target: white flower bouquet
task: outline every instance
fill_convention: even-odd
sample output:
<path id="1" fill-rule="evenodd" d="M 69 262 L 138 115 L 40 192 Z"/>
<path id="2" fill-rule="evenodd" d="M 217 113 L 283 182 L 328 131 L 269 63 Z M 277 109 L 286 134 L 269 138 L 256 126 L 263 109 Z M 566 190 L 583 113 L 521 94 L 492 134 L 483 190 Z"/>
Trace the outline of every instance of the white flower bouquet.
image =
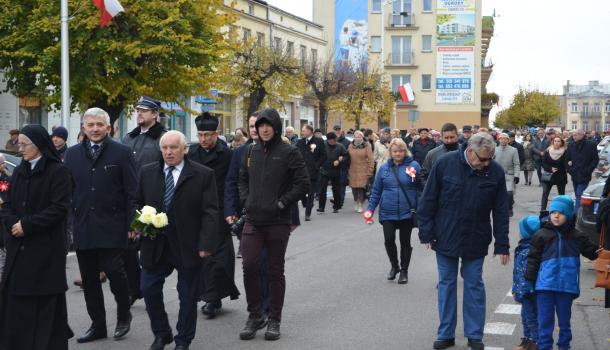
<path id="1" fill-rule="evenodd" d="M 140 210 L 136 212 L 136 216 L 130 225 L 131 229 L 143 236 L 154 240 L 168 224 L 168 218 L 166 213 L 161 212 L 157 213 L 157 210 L 153 207 L 149 206 L 145 206 Z"/>

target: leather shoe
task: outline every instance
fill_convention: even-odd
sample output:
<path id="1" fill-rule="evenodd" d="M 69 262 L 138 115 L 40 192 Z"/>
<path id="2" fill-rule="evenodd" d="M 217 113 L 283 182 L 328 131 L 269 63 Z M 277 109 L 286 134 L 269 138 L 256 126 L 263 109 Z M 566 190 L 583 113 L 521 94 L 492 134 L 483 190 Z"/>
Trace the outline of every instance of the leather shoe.
<path id="1" fill-rule="evenodd" d="M 250 340 L 254 338 L 258 330 L 263 328 L 267 325 L 268 321 L 267 321 L 266 317 L 262 316 L 257 318 L 250 316 L 244 328 L 241 332 L 240 337 L 241 340 Z"/>
<path id="2" fill-rule="evenodd" d="M 173 335 L 169 333 L 169 335 L 163 337 L 159 336 L 156 336 L 153 343 L 150 347 L 149 350 L 163 350 L 167 344 L 168 344 L 172 343 L 173 339 Z"/>
<path id="3" fill-rule="evenodd" d="M 398 268 L 394 267 L 392 267 L 388 274 L 387 279 L 390 280 L 394 280 L 399 272 Z"/>
<path id="4" fill-rule="evenodd" d="M 401 270 L 400 273 L 398 280 L 398 284 L 406 284 L 408 281 L 408 274 L 406 270 Z"/>
<path id="5" fill-rule="evenodd" d="M 107 330 L 104 328 L 96 328 L 92 326 L 87 330 L 83 336 L 77 339 L 77 343 L 85 343 L 94 341 L 100 339 L 107 338 Z"/>
<path id="6" fill-rule="evenodd" d="M 125 336 L 130 330 L 130 324 L 132 320 L 132 316 L 130 312 L 128 312 L 128 317 L 124 320 L 119 320 L 117 323 L 114 334 L 114 340 L 119 339 Z"/>
<path id="7" fill-rule="evenodd" d="M 175 350 L 189 350 L 189 347 L 185 345 L 176 345 Z"/>
<path id="8" fill-rule="evenodd" d="M 470 339 L 469 337 L 468 342 L 468 344 L 467 344 L 470 348 L 472 350 L 483 350 L 485 349 L 484 342 L 483 344 L 482 340 L 476 339 Z"/>
<path id="9" fill-rule="evenodd" d="M 455 346 L 455 339 L 439 339 L 435 341 L 433 345 L 433 349 L 438 350 L 447 349 L 453 346 Z"/>
<path id="10" fill-rule="evenodd" d="M 222 307 L 222 305 L 221 301 L 218 301 L 214 302 L 207 302 L 202 306 L 201 311 L 203 314 L 207 316 L 207 319 L 214 319 L 220 311 Z"/>

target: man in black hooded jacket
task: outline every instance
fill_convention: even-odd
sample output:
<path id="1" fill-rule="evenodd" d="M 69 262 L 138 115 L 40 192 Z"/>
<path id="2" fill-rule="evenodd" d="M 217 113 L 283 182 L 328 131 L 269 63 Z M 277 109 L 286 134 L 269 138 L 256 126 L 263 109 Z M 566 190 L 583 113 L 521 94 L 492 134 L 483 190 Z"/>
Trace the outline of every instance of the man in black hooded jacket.
<path id="1" fill-rule="evenodd" d="M 242 252 L 245 287 L 249 316 L 246 326 L 240 334 L 242 340 L 254 339 L 258 329 L 263 328 L 267 323 L 261 307 L 260 259 L 263 249 L 267 250 L 270 279 L 270 302 L 268 327 L 264 337 L 268 340 L 277 340 L 280 336 L 280 324 L 285 292 L 285 282 L 284 269 L 285 255 L 291 228 L 291 207 L 307 193 L 311 185 L 305 164 L 299 149 L 282 142 L 282 124 L 278 112 L 273 109 L 265 109 L 258 116 L 255 124 L 260 141 L 254 145 L 246 156 L 240 170 L 238 186 L 241 201 L 248 217 L 242 232 Z"/>

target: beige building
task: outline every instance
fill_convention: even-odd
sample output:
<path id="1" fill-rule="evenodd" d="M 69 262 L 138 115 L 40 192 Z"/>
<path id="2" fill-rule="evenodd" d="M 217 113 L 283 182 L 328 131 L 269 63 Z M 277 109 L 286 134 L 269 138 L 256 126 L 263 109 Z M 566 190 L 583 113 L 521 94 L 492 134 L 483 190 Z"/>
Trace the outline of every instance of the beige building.
<path id="1" fill-rule="evenodd" d="M 399 101 L 389 126 L 405 130 L 412 126 L 438 129 L 446 122 L 454 122 L 459 128 L 463 125 L 481 124 L 482 65 L 484 66 L 481 0 L 465 1 L 472 4 L 471 14 L 455 16 L 448 21 L 438 20 L 437 0 L 361 0 L 368 1 L 368 33 L 369 39 L 368 68 L 380 70 L 396 92 L 402 84 L 409 82 L 414 90 L 415 102 L 406 104 Z M 314 21 L 321 24 L 326 28 L 335 28 L 335 16 L 336 10 L 334 0 L 314 0 Z M 469 98 L 449 102 L 451 91 L 455 86 L 456 78 L 449 76 L 439 76 L 438 72 L 457 72 L 465 69 L 469 71 Z M 494 31 L 487 33 L 486 45 Z M 335 115 L 335 122 L 341 122 L 340 117 Z M 367 127 L 377 128 L 375 122 Z M 484 83 L 491 73 L 489 70 Z M 466 46 L 470 52 L 465 53 Z M 447 90 L 450 95 L 444 95 Z"/>
<path id="2" fill-rule="evenodd" d="M 563 111 L 562 116 L 562 122 L 563 126 L 570 130 L 578 129 L 582 129 L 586 131 L 593 131 L 602 132 L 610 129 L 610 84 L 600 84 L 599 81 L 589 81 L 587 85 L 579 85 L 571 84 L 569 79 L 563 89 L 564 93 L 558 99 Z"/>

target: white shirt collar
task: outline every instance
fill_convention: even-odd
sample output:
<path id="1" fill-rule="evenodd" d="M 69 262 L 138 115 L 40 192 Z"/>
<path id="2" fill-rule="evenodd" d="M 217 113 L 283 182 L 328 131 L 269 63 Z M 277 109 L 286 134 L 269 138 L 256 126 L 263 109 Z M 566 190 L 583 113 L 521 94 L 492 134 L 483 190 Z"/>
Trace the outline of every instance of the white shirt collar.
<path id="1" fill-rule="evenodd" d="M 175 170 L 179 170 L 177 171 L 181 172 L 184 166 L 184 159 L 182 162 L 175 166 L 174 165 Z M 167 171 L 170 166 L 166 163 L 164 163 L 164 172 L 168 172 Z"/>
<path id="2" fill-rule="evenodd" d="M 31 168 L 32 171 L 34 169 L 36 165 L 42 157 L 43 156 L 40 156 L 35 159 L 29 161 Z"/>

